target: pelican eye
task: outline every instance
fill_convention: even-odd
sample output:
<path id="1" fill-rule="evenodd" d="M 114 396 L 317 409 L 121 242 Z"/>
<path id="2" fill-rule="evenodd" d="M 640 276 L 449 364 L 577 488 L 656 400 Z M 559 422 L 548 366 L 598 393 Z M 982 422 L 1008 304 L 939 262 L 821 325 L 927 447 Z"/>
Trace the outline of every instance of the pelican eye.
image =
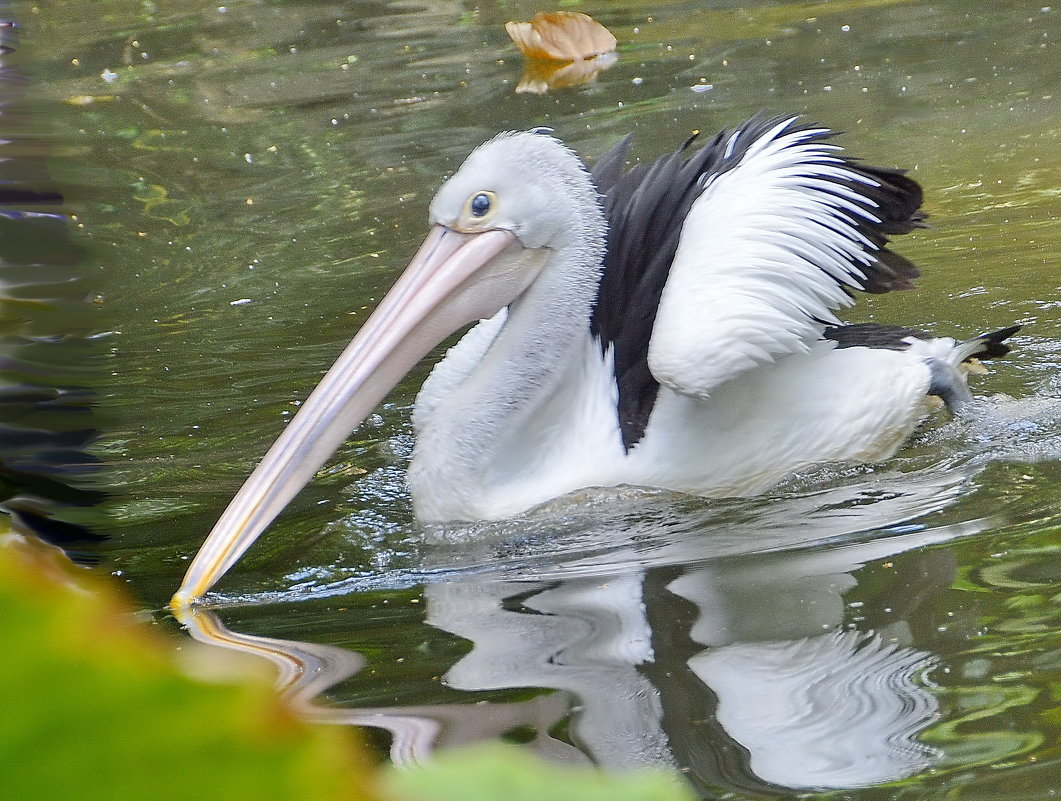
<path id="1" fill-rule="evenodd" d="M 491 208 L 491 196 L 486 193 L 479 193 L 471 198 L 469 209 L 473 217 L 481 218 L 487 215 Z"/>

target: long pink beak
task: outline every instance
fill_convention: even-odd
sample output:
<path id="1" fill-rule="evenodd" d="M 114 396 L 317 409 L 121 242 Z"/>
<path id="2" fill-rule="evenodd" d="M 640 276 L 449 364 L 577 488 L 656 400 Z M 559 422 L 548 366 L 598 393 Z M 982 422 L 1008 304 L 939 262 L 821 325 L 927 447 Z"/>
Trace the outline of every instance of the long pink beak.
<path id="1" fill-rule="evenodd" d="M 368 414 L 372 412 L 396 383 L 438 343 L 467 323 L 491 316 L 513 299 L 512 270 L 482 277 L 480 270 L 517 241 L 511 233 L 499 230 L 469 234 L 436 225 L 403 273 L 233 498 L 191 563 L 170 606 L 186 607 L 207 592 L 234 564 Z"/>

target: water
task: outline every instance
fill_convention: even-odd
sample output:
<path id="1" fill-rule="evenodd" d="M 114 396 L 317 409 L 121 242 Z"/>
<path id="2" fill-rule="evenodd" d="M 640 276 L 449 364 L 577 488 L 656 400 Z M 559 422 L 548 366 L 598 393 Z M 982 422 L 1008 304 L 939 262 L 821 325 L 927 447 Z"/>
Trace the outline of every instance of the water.
<path id="1" fill-rule="evenodd" d="M 533 3 L 147 3 L 55 1 L 21 6 L 23 68 L 38 80 L 36 118 L 52 130 L 52 175 L 78 210 L 75 225 L 108 318 L 103 455 L 111 464 L 113 537 L 104 558 L 147 609 L 161 610 L 210 524 L 420 242 L 432 193 L 474 145 L 501 130 L 547 125 L 589 160 L 631 130 L 638 158 L 677 146 L 694 128 L 710 133 L 763 109 L 796 112 L 845 132 L 842 143 L 872 163 L 906 166 L 925 187 L 932 226 L 896 245 L 924 270 L 918 291 L 861 299 L 848 319 L 903 323 L 966 336 L 1020 322 L 1015 352 L 975 380 L 981 408 L 973 423 L 934 418 L 897 457 L 881 465 L 814 471 L 757 500 L 709 502 L 657 493 L 589 493 L 504 524 L 424 530 L 413 523 L 402 476 L 411 446 L 409 407 L 427 367 L 416 369 L 217 589 L 218 620 L 192 624 L 251 649 L 287 666 L 310 658 L 324 667 L 314 686 L 291 688 L 300 702 L 325 689 L 329 715 L 364 724 L 381 752 L 416 760 L 437 746 L 500 736 L 559 760 L 679 766 L 704 797 L 843 791 L 844 798 L 1050 798 L 1060 782 L 1056 749 L 1061 500 L 1061 323 L 1058 10 L 1031 4 L 988 2 L 578 3 L 619 37 L 619 60 L 587 86 L 539 95 L 514 93 L 522 68 L 502 24 L 542 9 Z"/>

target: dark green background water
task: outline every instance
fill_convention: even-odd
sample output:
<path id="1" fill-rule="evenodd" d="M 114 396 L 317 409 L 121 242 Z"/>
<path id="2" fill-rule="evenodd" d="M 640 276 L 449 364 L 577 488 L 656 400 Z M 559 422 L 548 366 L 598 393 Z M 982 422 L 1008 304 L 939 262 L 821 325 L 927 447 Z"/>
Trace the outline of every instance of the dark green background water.
<path id="1" fill-rule="evenodd" d="M 711 132 L 763 109 L 800 113 L 845 132 L 842 143 L 871 162 L 908 167 L 925 188 L 932 226 L 898 245 L 925 272 L 917 292 L 862 299 L 848 319 L 902 323 L 962 336 L 1021 322 L 1015 352 L 975 383 L 985 402 L 972 424 L 936 417 L 895 460 L 868 468 L 819 471 L 752 502 L 598 497 L 502 525 L 424 532 L 413 523 L 402 475 L 412 441 L 407 412 L 427 366 L 414 372 L 218 589 L 234 606 L 221 614 L 231 629 L 357 650 L 368 664 L 328 693 L 343 708 L 372 707 L 439 726 L 423 740 L 447 743 L 503 735 L 557 758 L 681 766 L 705 796 L 783 794 L 800 788 L 900 782 L 846 793 L 851 798 L 1049 798 L 1060 783 L 1061 619 L 1061 377 L 1061 226 L 1061 10 L 1019 2 L 573 3 L 617 34 L 620 61 L 590 85 L 539 96 L 513 93 L 522 68 L 502 23 L 553 8 L 529 2 L 168 2 L 51 0 L 19 6 L 22 69 L 36 80 L 34 116 L 52 147 L 51 172 L 72 202 L 109 326 L 103 455 L 111 464 L 113 540 L 105 558 L 147 608 L 160 610 L 222 507 L 402 267 L 423 234 L 431 194 L 474 145 L 501 130 L 548 125 L 590 161 L 630 130 L 636 156 L 648 158 L 678 145 L 694 128 Z"/>

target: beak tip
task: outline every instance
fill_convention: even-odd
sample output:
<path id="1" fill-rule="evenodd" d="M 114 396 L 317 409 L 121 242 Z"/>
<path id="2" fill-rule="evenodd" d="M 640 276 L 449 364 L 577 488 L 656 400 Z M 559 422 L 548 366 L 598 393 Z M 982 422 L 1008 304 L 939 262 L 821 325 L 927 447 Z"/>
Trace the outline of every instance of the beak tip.
<path id="1" fill-rule="evenodd" d="M 190 610 L 191 607 L 199 600 L 199 596 L 192 595 L 189 591 L 182 588 L 173 595 L 168 605 L 171 612 L 179 619 Z"/>

